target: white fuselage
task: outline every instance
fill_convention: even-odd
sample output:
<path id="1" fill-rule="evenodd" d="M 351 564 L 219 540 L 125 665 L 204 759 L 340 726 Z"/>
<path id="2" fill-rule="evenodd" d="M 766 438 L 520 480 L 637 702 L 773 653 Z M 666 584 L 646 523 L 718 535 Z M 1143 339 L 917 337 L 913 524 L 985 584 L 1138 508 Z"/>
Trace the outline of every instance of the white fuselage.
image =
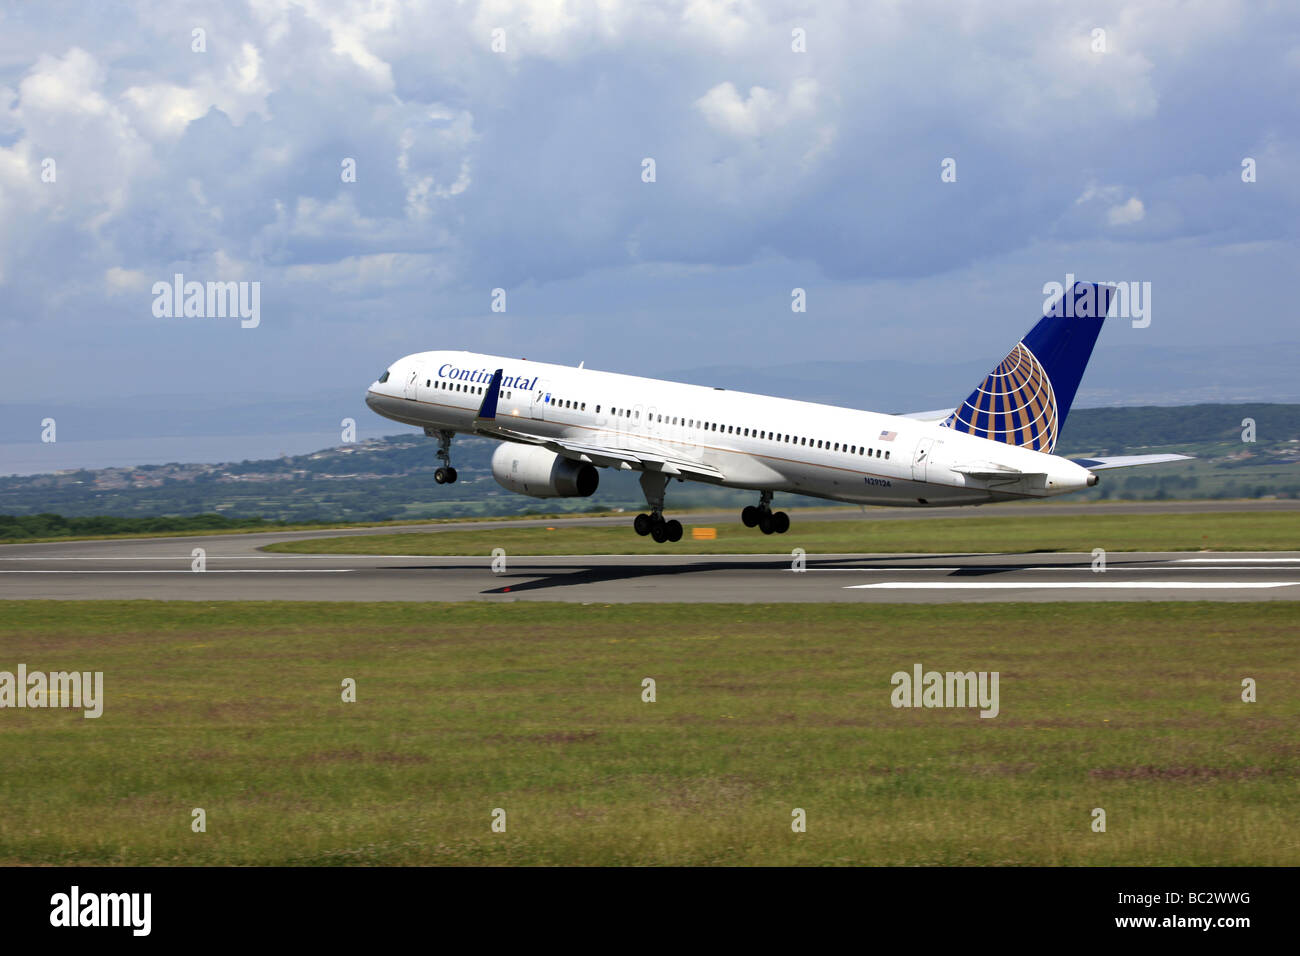
<path id="1" fill-rule="evenodd" d="M 853 503 L 888 506 L 935 506 L 1047 497 L 1080 490 L 1096 480 L 1089 471 L 1068 459 L 969 435 L 930 421 L 621 374 L 459 351 L 431 351 L 408 355 L 389 367 L 387 382 L 371 384 L 366 403 L 384 417 L 428 429 L 472 433 L 487 382 L 496 368 L 505 372 L 496 415 L 501 425 L 549 438 L 620 447 L 655 448 L 714 467 L 725 477 L 713 483 L 730 487 L 793 493 Z M 976 478 L 957 469 L 987 473 L 1008 470 L 1008 475 Z"/>

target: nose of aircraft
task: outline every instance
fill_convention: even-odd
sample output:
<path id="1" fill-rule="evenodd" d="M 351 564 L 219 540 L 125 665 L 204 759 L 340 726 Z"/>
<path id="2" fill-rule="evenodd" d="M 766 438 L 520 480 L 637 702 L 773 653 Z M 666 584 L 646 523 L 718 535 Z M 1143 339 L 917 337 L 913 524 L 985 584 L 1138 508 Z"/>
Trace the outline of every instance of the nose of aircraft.
<path id="1" fill-rule="evenodd" d="M 366 405 L 375 413 L 389 417 L 385 411 L 386 405 L 391 412 L 392 400 L 398 398 L 401 393 L 395 389 L 396 381 L 393 377 L 393 368 L 391 365 L 381 376 L 370 384 L 364 397 Z"/>

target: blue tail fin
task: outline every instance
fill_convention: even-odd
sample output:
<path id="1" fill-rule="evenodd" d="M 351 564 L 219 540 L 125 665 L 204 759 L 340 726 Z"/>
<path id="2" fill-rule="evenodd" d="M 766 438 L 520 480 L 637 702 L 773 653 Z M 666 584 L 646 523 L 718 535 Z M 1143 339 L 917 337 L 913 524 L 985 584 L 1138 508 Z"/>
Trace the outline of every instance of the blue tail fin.
<path id="1" fill-rule="evenodd" d="M 1054 449 L 1114 294 L 1114 287 L 1090 283 L 1075 283 L 1009 354 L 944 422 L 945 426 L 980 437 L 1051 453 Z"/>

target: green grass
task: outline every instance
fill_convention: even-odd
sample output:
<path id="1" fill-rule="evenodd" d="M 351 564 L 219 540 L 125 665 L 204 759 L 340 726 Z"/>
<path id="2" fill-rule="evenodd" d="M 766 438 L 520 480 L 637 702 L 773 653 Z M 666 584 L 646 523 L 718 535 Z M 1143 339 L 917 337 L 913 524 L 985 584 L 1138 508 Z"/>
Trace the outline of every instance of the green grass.
<path id="1" fill-rule="evenodd" d="M 235 528 L 200 528 L 164 531 L 129 531 L 101 534 L 75 534 L 29 537 L 0 537 L 0 544 L 20 544 L 119 539 L 253 534 L 273 532 L 364 528 L 429 524 L 448 524 L 509 521 L 533 518 L 557 518 L 560 514 L 512 515 L 462 518 L 408 519 L 381 521 L 341 521 L 335 522 L 273 523 Z M 619 512 L 593 512 L 582 516 L 613 516 Z M 574 515 L 565 513 L 568 518 Z"/>
<path id="2" fill-rule="evenodd" d="M 103 670 L 107 703 L 98 721 L 62 710 L 0 710 L 0 864 L 901 864 L 1294 865 L 1300 861 L 1300 817 L 1295 812 L 1300 753 L 1300 662 L 1294 641 L 1298 604 L 1164 603 L 790 606 L 4 602 L 0 604 L 0 668 Z M 1000 671 L 1001 714 L 990 721 L 970 710 L 894 709 L 889 676 L 918 662 L 927 668 Z M 1242 677 L 1258 680 L 1259 703 L 1240 702 Z M 340 681 L 357 680 L 358 703 L 340 702 Z M 790 832 L 794 807 L 807 811 L 808 833 Z M 1108 833 L 1090 831 L 1095 806 L 1108 812 Z M 643 677 L 657 680 L 658 702 L 641 702 Z M 189 830 L 194 807 L 207 810 L 207 833 Z M 507 833 L 491 833 L 490 813 L 507 810 Z"/>
<path id="3" fill-rule="evenodd" d="M 1064 551 L 1089 552 L 1098 547 L 1111 551 L 1272 550 L 1300 549 L 1300 512 L 1283 512 L 1119 515 L 1109 514 L 818 521 L 792 516 L 791 530 L 787 534 L 766 536 L 737 522 L 709 523 L 719 533 L 716 540 L 693 540 L 689 520 L 682 542 L 656 545 L 650 537 L 638 537 L 631 528 L 631 515 L 625 525 L 589 527 L 556 525 L 552 528 L 500 528 L 311 539 L 271 544 L 265 549 L 273 552 L 414 555 L 457 555 L 488 554 L 498 547 L 513 555 L 686 553 L 693 554 L 788 553 L 797 546 L 810 553 L 984 552 Z"/>
<path id="4" fill-rule="evenodd" d="M 624 511 L 602 510 L 562 512 L 525 513 L 464 517 L 410 518 L 376 521 L 322 521 L 274 523 L 233 528 L 201 528 L 161 531 L 128 531 L 100 534 L 67 534 L 24 537 L 0 537 L 0 544 L 25 544 L 79 541 L 174 537 L 225 536 L 301 531 L 339 530 L 365 528 L 399 527 L 423 525 L 466 525 L 521 521 L 623 516 Z M 717 508 L 700 508 L 675 511 L 677 515 L 686 515 L 693 511 L 714 513 Z M 849 506 L 815 507 L 817 511 L 856 510 Z"/>

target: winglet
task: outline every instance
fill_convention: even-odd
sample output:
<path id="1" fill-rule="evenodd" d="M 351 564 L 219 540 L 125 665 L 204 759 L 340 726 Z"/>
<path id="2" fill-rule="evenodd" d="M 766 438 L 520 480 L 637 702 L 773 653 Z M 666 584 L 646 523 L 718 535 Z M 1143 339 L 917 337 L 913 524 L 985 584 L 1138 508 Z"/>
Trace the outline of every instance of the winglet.
<path id="1" fill-rule="evenodd" d="M 497 369 L 493 374 L 485 390 L 484 397 L 476 418 L 476 422 L 492 422 L 496 420 L 497 407 L 503 376 L 503 369 Z"/>

